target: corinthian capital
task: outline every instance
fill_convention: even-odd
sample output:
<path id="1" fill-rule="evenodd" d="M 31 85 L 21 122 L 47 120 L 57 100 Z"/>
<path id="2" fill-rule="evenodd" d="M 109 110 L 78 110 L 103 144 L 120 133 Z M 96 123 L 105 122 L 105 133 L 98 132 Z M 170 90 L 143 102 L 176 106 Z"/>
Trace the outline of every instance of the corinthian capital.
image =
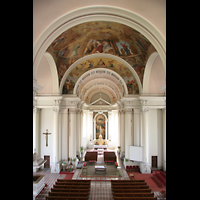
<path id="1" fill-rule="evenodd" d="M 60 111 L 60 109 L 57 105 L 57 107 L 53 107 L 53 111 L 57 113 L 61 112 Z"/>
<path id="2" fill-rule="evenodd" d="M 125 113 L 130 113 L 128 114 L 132 113 L 132 108 L 126 108 L 124 109 Z"/>
<path id="3" fill-rule="evenodd" d="M 69 108 L 69 113 L 72 114 L 76 114 L 76 110 L 78 109 L 75 108 Z"/>
<path id="4" fill-rule="evenodd" d="M 142 113 L 147 113 L 149 110 L 150 109 L 146 107 L 142 107 L 141 110 Z"/>

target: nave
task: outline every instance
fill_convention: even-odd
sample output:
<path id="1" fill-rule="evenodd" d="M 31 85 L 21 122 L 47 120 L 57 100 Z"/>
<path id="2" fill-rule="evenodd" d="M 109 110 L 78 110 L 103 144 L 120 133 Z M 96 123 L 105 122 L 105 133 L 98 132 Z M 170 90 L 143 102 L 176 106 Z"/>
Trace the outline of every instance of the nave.
<path id="1" fill-rule="evenodd" d="M 111 187 L 111 178 L 109 178 L 105 176 L 101 176 L 97 177 L 88 178 L 86 179 L 91 180 L 91 183 L 89 200 L 113 200 L 113 197 Z M 34 172 L 33 175 L 45 175 L 44 180 L 45 184 L 48 184 L 36 198 L 36 200 L 46 200 L 46 197 L 53 186 L 57 180 L 58 179 L 66 179 L 81 180 L 86 178 L 82 178 L 79 176 L 81 169 L 76 169 L 75 174 L 74 172 L 73 176 L 69 174 L 61 174 L 51 173 L 50 169 L 46 168 L 42 169 L 37 172 Z M 166 187 L 162 186 L 162 187 L 158 186 L 156 182 L 154 182 L 152 178 L 154 174 L 143 174 L 139 172 L 127 172 L 124 167 L 121 160 L 117 154 L 117 162 L 119 166 L 120 168 L 121 166 L 122 177 L 120 178 L 112 178 L 112 180 L 118 180 L 116 179 L 125 180 L 129 180 L 131 179 L 129 175 L 131 173 L 133 173 L 135 178 L 133 179 L 137 180 L 140 179 L 144 179 L 147 183 L 151 189 L 152 193 L 153 191 L 155 197 L 156 195 L 158 200 L 165 199 L 161 193 L 163 191 L 167 192 L 166 191 Z"/>

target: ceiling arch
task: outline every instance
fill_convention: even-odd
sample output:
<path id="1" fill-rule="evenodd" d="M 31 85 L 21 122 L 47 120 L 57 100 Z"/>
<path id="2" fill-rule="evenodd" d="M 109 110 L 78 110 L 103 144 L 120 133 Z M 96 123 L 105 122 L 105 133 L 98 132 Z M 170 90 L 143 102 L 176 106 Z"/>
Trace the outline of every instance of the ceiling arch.
<path id="1" fill-rule="evenodd" d="M 140 79 L 137 74 L 136 72 L 131 65 L 121 58 L 117 56 L 103 53 L 98 53 L 96 54 L 88 55 L 81 58 L 73 63 L 65 73 L 61 81 L 60 86 L 60 93 L 61 95 L 63 91 L 63 87 L 67 80 L 69 81 L 70 77 L 71 76 L 73 80 L 72 82 L 77 81 L 80 76 L 84 74 L 82 73 L 88 72 L 88 75 L 90 70 L 88 66 L 90 66 L 89 62 L 93 61 L 96 65 L 93 66 L 95 69 L 104 67 L 106 68 L 102 68 L 105 70 L 109 68 L 110 71 L 120 79 L 126 80 L 126 83 L 124 80 L 123 83 L 124 87 L 128 85 L 129 82 L 133 82 L 135 85 L 137 93 L 142 93 L 142 87 Z M 115 63 L 112 66 L 109 64 L 112 60 Z M 99 64 L 100 60 L 104 64 Z M 129 89 L 128 94 L 132 94 Z M 75 79 L 74 80 L 74 76 L 78 78 Z M 132 93 L 134 89 L 135 88 L 133 88 Z M 118 73 L 113 73 L 116 72 Z"/>
<path id="2" fill-rule="evenodd" d="M 135 29 L 145 36 L 153 45 L 157 51 L 160 56 L 162 61 L 165 68 L 165 56 L 166 58 L 165 40 L 161 33 L 147 20 L 137 14 L 124 9 L 108 6 L 90 6 L 75 10 L 64 15 L 59 18 L 49 25 L 40 36 L 34 45 L 33 52 L 33 76 L 36 77 L 37 72 L 40 61 L 44 53 L 48 47 L 61 33 L 70 28 L 77 25 L 85 22 L 98 21 L 111 21 L 124 24 Z"/>
<path id="3" fill-rule="evenodd" d="M 117 98 L 116 93 L 107 86 L 105 85 L 97 85 L 93 87 L 88 89 L 85 94 L 84 97 L 84 99 L 83 99 L 86 104 L 90 104 L 90 100 L 93 96 L 94 95 L 97 93 L 101 93 L 102 92 L 108 95 L 111 101 L 111 104 L 113 104 L 117 102 Z"/>
<path id="4" fill-rule="evenodd" d="M 98 78 L 87 82 L 87 84 L 82 84 L 84 85 L 81 90 L 79 94 L 81 95 L 78 95 L 80 99 L 84 98 L 84 95 L 87 90 L 97 85 L 105 85 L 111 88 L 116 94 L 118 100 L 122 98 L 123 96 L 123 95 L 120 91 L 118 87 L 115 87 L 115 83 L 106 78 Z"/>
<path id="5" fill-rule="evenodd" d="M 91 80 L 93 84 L 97 83 L 94 81 L 101 79 L 106 79 L 108 80 L 107 84 L 111 86 L 111 88 L 114 88 L 115 92 L 121 97 L 122 97 L 127 94 L 128 94 L 128 92 L 125 81 L 115 72 L 109 69 L 103 68 L 99 68 L 97 69 L 93 69 L 89 71 L 84 73 L 77 81 L 74 88 L 73 93 L 74 94 L 78 95 L 80 98 L 82 94 L 85 87 L 85 91 L 87 86 L 91 85 Z"/>

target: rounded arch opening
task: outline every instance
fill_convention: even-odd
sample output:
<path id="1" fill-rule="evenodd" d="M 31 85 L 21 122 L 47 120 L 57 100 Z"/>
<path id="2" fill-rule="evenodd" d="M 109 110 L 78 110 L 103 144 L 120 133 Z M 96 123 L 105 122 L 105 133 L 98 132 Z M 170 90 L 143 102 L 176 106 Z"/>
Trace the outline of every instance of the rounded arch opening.
<path id="1" fill-rule="evenodd" d="M 142 92 L 142 87 L 140 79 L 138 75 L 134 69 L 133 69 L 131 65 L 121 58 L 117 56 L 103 53 L 96 53 L 98 54 L 93 54 L 85 56 L 74 62 L 65 73 L 61 81 L 60 86 L 60 94 L 62 94 L 62 92 L 63 86 L 68 76 L 75 67 L 81 63 L 89 59 L 96 58 L 109 58 L 115 60 L 119 62 L 129 69 L 136 81 L 138 85 L 139 90 L 139 94 L 143 93 Z M 112 70 L 109 71 L 111 72 L 117 76 L 118 76 L 121 81 L 123 81 L 124 86 L 126 86 L 126 85 L 123 79 L 119 74 Z M 107 71 L 110 69 L 104 68 L 102 69 L 105 70 L 107 69 Z M 75 85 L 74 90 L 77 87 L 76 84 Z M 95 70 L 99 69 L 101 68 L 95 68 Z M 128 91 L 126 91 L 126 94 L 128 94 Z M 90 71 L 90 70 L 86 72 L 89 73 Z"/>
<path id="2" fill-rule="evenodd" d="M 145 36 L 153 45 L 157 51 L 160 56 L 164 66 L 166 68 L 165 58 L 166 58 L 165 40 L 161 33 L 147 20 L 135 13 L 121 8 L 108 6 L 89 6 L 87 7 L 81 8 L 65 14 L 56 20 L 45 29 L 34 45 L 33 52 L 33 76 L 36 77 L 37 69 L 41 59 L 46 50 L 53 40 L 57 37 L 64 31 L 74 26 L 84 22 L 88 22 L 96 20 L 97 21 L 103 20 L 106 21 L 111 21 L 124 24 L 136 30 Z"/>

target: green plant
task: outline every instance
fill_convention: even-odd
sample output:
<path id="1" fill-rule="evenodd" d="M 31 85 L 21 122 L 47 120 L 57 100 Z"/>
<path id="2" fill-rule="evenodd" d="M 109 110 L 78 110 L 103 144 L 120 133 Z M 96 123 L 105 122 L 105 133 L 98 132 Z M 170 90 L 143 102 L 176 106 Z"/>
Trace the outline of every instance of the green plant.
<path id="1" fill-rule="evenodd" d="M 74 158 L 73 160 L 75 163 L 76 159 L 76 158 Z"/>
<path id="2" fill-rule="evenodd" d="M 80 149 L 81 153 L 83 150 L 83 146 L 81 146 Z"/>
<path id="3" fill-rule="evenodd" d="M 118 150 L 119 149 L 122 147 L 118 146 Z"/>
<path id="4" fill-rule="evenodd" d="M 119 176 L 121 176 L 121 172 L 118 171 L 117 174 Z"/>
<path id="5" fill-rule="evenodd" d="M 128 162 L 130 160 L 126 158 L 125 161 Z"/>

